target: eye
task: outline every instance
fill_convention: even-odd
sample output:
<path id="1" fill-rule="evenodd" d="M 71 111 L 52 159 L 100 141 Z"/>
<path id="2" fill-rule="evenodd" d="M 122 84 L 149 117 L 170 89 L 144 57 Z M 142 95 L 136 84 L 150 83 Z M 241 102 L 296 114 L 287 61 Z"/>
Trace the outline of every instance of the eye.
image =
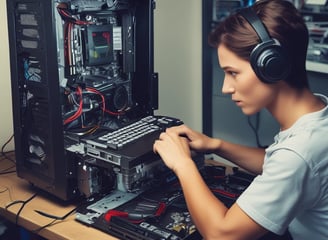
<path id="1" fill-rule="evenodd" d="M 237 72 L 229 70 L 225 71 L 226 74 L 231 76 L 234 77 L 237 75 Z"/>

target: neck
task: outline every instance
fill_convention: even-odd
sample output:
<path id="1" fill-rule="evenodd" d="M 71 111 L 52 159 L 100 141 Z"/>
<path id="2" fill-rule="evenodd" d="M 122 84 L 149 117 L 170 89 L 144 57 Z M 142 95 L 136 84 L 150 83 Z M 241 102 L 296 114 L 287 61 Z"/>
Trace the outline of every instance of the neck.
<path id="1" fill-rule="evenodd" d="M 296 90 L 288 86 L 285 86 L 278 89 L 280 89 L 275 99 L 272 103 L 268 108 L 269 112 L 274 116 L 280 125 L 281 131 L 289 128 L 301 117 L 306 114 L 318 111 L 324 108 L 325 106 L 321 99 L 316 96 L 308 89 Z"/>

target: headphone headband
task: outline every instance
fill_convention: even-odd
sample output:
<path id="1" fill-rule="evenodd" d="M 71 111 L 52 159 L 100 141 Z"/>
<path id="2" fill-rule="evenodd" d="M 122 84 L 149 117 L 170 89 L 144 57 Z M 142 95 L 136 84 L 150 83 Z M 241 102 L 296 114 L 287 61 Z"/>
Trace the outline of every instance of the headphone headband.
<path id="1" fill-rule="evenodd" d="M 266 28 L 262 22 L 263 21 L 259 21 L 259 18 L 255 13 L 250 7 L 246 7 L 248 8 L 243 8 L 240 12 L 240 13 L 244 18 L 244 19 L 248 21 L 249 25 L 250 24 L 257 34 L 261 41 L 261 42 L 265 42 L 271 40 L 271 38 Z"/>

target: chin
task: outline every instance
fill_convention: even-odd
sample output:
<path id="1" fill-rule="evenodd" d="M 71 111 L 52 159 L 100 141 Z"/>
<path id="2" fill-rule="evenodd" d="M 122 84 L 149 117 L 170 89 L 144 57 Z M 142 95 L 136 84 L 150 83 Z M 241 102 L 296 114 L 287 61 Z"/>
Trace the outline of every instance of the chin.
<path id="1" fill-rule="evenodd" d="M 245 115 L 250 116 L 255 114 L 259 112 L 259 110 L 255 109 L 243 108 L 241 109 L 242 111 Z"/>

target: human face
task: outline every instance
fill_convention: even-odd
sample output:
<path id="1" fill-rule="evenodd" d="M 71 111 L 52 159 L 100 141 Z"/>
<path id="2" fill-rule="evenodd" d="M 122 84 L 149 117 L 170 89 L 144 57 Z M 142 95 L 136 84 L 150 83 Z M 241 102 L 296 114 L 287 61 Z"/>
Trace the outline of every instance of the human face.
<path id="1" fill-rule="evenodd" d="M 244 114 L 249 115 L 255 114 L 263 108 L 267 107 L 273 101 L 274 97 L 274 84 L 266 84 L 258 79 L 249 62 L 239 57 L 231 51 L 222 44 L 218 48 L 218 55 L 219 63 L 225 74 L 222 90 L 223 94 L 230 94 L 232 98 L 236 105 L 240 107 Z"/>

